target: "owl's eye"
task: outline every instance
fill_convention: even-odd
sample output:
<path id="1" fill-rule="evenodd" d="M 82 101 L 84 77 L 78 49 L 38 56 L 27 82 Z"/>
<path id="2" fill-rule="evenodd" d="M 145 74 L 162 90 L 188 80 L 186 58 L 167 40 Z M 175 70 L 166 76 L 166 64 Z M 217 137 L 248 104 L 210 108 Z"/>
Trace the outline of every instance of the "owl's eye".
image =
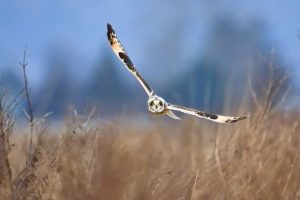
<path id="1" fill-rule="evenodd" d="M 150 106 L 154 106 L 154 102 L 152 101 L 150 104 Z"/>
<path id="2" fill-rule="evenodd" d="M 160 100 L 159 105 L 159 106 L 163 106 L 163 104 Z"/>

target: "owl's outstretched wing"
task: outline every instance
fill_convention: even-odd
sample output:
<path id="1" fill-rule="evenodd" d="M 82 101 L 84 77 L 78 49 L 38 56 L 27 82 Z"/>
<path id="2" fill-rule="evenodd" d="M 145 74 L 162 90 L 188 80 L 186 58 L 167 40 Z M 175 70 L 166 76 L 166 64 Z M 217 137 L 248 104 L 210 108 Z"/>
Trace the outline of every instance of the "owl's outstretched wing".
<path id="1" fill-rule="evenodd" d="M 215 122 L 222 123 L 232 123 L 236 122 L 240 120 L 246 119 L 249 116 L 236 117 L 219 115 L 215 114 L 208 113 L 201 111 L 189 108 L 176 105 L 169 104 L 168 107 L 168 109 L 181 112 L 188 114 L 193 115 L 197 117 L 207 119 Z"/>
<path id="2" fill-rule="evenodd" d="M 155 94 L 151 87 L 149 85 L 142 77 L 140 73 L 139 73 L 129 57 L 126 52 L 122 45 L 118 39 L 116 34 L 114 30 L 110 24 L 108 22 L 107 27 L 107 36 L 110 44 L 114 52 L 125 65 L 130 72 L 134 75 L 143 87 L 144 89 L 148 95 L 149 96 L 151 96 Z"/>

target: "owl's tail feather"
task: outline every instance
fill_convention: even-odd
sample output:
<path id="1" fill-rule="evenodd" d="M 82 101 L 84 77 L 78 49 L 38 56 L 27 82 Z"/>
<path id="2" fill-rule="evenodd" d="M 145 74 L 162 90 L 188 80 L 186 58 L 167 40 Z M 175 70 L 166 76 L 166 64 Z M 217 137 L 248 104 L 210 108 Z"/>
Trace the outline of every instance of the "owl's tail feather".
<path id="1" fill-rule="evenodd" d="M 175 114 L 175 113 L 170 110 L 169 109 L 166 113 L 168 116 L 174 119 L 180 120 L 180 118 L 176 115 Z"/>

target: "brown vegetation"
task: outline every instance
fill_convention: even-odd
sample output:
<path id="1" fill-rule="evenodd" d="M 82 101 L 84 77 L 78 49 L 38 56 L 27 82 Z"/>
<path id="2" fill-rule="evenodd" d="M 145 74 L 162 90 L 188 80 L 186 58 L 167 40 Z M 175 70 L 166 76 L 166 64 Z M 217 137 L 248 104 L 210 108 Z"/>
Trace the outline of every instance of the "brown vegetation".
<path id="1" fill-rule="evenodd" d="M 43 199 L 63 200 L 68 199 L 101 199 L 105 200 L 130 199 L 154 199 L 164 200 L 187 199 L 191 200 L 200 199 L 300 199 L 300 163 L 299 159 L 300 143 L 300 127 L 298 114 L 280 113 L 272 100 L 278 92 L 275 86 L 282 85 L 271 80 L 267 86 L 266 97 L 259 99 L 255 94 L 254 90 L 250 87 L 254 105 L 256 109 L 249 119 L 230 125 L 215 124 L 204 120 L 189 117 L 180 121 L 164 121 L 162 117 L 145 127 L 133 119 L 124 118 L 100 123 L 100 119 L 91 120 L 92 112 L 88 117 L 80 116 L 75 113 L 66 118 L 63 129 L 47 129 L 47 115 L 37 120 L 32 111 L 25 68 L 26 68 L 25 56 L 22 65 L 24 71 L 25 89 L 25 95 L 28 107 L 24 112 L 28 119 L 28 125 L 27 129 L 15 127 L 15 109 L 20 101 L 20 95 L 10 102 L 4 93 L 0 95 L 0 199 L 12 199 L 16 200 Z M 287 97 L 284 92 L 282 98 Z"/>
<path id="2" fill-rule="evenodd" d="M 34 142 L 36 149 L 31 164 L 26 166 L 26 149 L 28 141 L 24 135 L 16 135 L 10 139 L 14 145 L 8 156 L 8 161 L 1 159 L 1 180 L 10 184 L 2 184 L 0 192 L 2 197 L 17 199 L 298 199 L 300 194 L 300 162 L 298 157 L 300 146 L 299 136 L 300 126 L 297 118 L 289 118 L 274 114 L 264 116 L 258 113 L 247 120 L 230 126 L 226 125 L 217 125 L 201 120 L 188 119 L 178 122 L 160 123 L 151 127 L 145 128 L 132 121 L 122 124 L 120 120 L 99 124 L 93 128 L 89 128 L 84 121 L 67 120 L 65 129 L 56 133 L 44 135 Z"/>

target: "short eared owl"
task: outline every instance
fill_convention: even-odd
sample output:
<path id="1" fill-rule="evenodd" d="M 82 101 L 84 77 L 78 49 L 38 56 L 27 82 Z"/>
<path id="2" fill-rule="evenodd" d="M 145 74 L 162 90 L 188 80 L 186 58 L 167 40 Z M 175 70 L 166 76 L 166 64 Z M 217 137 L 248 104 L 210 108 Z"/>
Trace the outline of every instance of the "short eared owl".
<path id="1" fill-rule="evenodd" d="M 129 57 L 126 52 L 122 45 L 118 39 L 116 34 L 114 30 L 110 24 L 107 24 L 107 36 L 110 44 L 114 52 L 125 65 L 130 72 L 135 76 L 142 86 L 146 92 L 148 94 L 149 98 L 147 102 L 149 111 L 155 114 L 166 114 L 171 117 L 175 119 L 181 119 L 175 115 L 172 111 L 177 111 L 196 116 L 196 117 L 203 118 L 216 122 L 223 123 L 232 123 L 247 118 L 247 116 L 239 117 L 224 116 L 205 112 L 185 107 L 171 104 L 167 102 L 161 97 L 156 94 L 149 85 L 142 77 L 140 73 L 139 73 Z"/>

